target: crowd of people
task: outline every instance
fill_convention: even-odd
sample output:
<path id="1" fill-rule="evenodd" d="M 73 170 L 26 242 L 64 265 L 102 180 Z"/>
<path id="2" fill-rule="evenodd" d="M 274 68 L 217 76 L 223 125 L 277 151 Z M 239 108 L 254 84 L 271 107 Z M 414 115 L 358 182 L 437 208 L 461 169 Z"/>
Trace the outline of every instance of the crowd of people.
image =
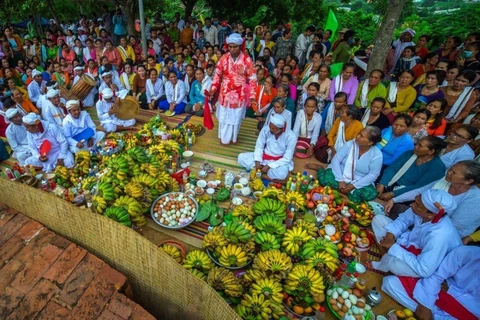
<path id="1" fill-rule="evenodd" d="M 197 19 L 193 17 L 182 18 L 178 12 L 173 21 L 164 21 L 159 14 L 146 22 L 147 52 L 142 52 L 141 37 L 127 34 L 127 20 L 119 7 L 112 11 L 105 6 L 103 16 L 90 20 L 82 15 L 79 21 L 60 24 L 52 20 L 42 36 L 36 34 L 32 16 L 26 33 L 21 35 L 12 26 L 4 26 L 1 36 L 0 105 L 0 136 L 7 138 L 1 141 L 0 161 L 9 158 L 5 141 L 20 165 L 30 165 L 50 172 L 57 165 L 73 166 L 73 154 L 103 139 L 105 132 L 132 129 L 136 119 L 122 120 L 116 117 L 118 106 L 127 95 L 133 97 L 143 109 L 158 110 L 168 116 L 185 113 L 201 117 L 215 113 L 219 122 L 218 137 L 222 145 L 236 144 L 243 120 L 247 117 L 255 119 L 258 131 L 247 133 L 258 137 L 254 152 L 238 154 L 238 163 L 249 170 L 258 170 L 266 179 L 284 182 L 294 167 L 294 154 L 315 158 L 305 166 L 318 171 L 319 183 L 335 188 L 355 202 L 375 200 L 383 204 L 389 217 L 376 217 L 372 225 L 380 247 L 388 251 L 375 268 L 395 274 L 385 279 L 384 290 L 403 304 L 416 310 L 426 318 L 439 318 L 456 311 L 440 309 L 435 304 L 440 288 L 438 278 L 452 282 L 450 293 L 463 308 L 462 319 L 479 318 L 480 308 L 471 301 L 480 298 L 478 289 L 470 291 L 455 283 L 465 281 L 467 275 L 479 280 L 478 269 L 479 249 L 461 246 L 480 241 L 480 215 L 477 210 L 480 204 L 480 164 L 478 155 L 480 151 L 480 94 L 478 87 L 480 64 L 480 32 L 449 36 L 440 48 L 431 48 L 429 35 L 418 35 L 408 27 L 392 44 L 383 67 L 366 73 L 372 45 L 364 46 L 353 30 L 341 29 L 336 37 L 331 31 L 310 25 L 294 39 L 290 24 L 277 23 L 274 27 L 264 23 L 254 27 L 215 18 Z M 63 94 L 85 76 L 95 81 L 95 86 L 82 101 L 64 99 Z M 99 131 L 85 108 L 95 107 L 103 130 Z M 45 139 L 52 145 L 48 157 L 41 152 Z M 475 276 L 472 268 L 472 258 L 477 260 Z M 460 259 L 461 265 L 452 267 Z"/>

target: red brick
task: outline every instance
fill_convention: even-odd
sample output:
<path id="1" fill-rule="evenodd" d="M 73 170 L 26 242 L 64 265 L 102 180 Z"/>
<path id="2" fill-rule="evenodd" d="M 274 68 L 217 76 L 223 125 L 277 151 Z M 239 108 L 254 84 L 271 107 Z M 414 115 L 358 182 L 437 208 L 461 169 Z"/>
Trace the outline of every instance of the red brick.
<path id="1" fill-rule="evenodd" d="M 38 253 L 51 241 L 55 234 L 47 229 L 42 229 L 39 234 L 26 244 L 24 248 L 19 251 L 15 256 L 15 258 L 25 263 L 31 262 Z"/>
<path id="2" fill-rule="evenodd" d="M 99 277 L 103 278 L 114 286 L 117 291 L 122 291 L 123 289 L 127 284 L 127 279 L 125 276 L 109 266 L 109 265 L 105 264 L 102 270 L 98 273 L 96 277 L 99 278 Z"/>
<path id="3" fill-rule="evenodd" d="M 139 305 L 137 304 L 134 309 L 132 315 L 129 320 L 156 320 L 155 318 Z"/>
<path id="4" fill-rule="evenodd" d="M 42 311 L 37 317 L 36 320 L 61 320 L 70 319 L 70 310 L 67 309 L 52 301 L 50 301 L 45 307 Z"/>
<path id="5" fill-rule="evenodd" d="M 23 269 L 24 265 L 23 263 L 18 260 L 14 259 L 11 259 L 0 271 L 0 292 L 3 292 L 10 284 L 15 278 L 18 273 L 19 272 Z"/>
<path id="6" fill-rule="evenodd" d="M 132 313 L 135 306 L 135 303 L 122 294 L 115 292 L 112 297 L 108 304 L 108 310 L 119 316 L 124 319 L 128 319 Z"/>
<path id="7" fill-rule="evenodd" d="M 33 289 L 29 293 L 25 295 L 24 299 L 20 302 L 19 306 L 8 316 L 7 320 L 17 320 L 34 319 L 37 315 L 45 306 L 56 292 L 58 289 L 53 283 L 42 278 Z"/>
<path id="8" fill-rule="evenodd" d="M 11 219 L 1 228 L 0 237 L 0 246 L 7 242 L 15 233 L 27 223 L 27 222 L 31 220 L 21 214 L 17 214 Z"/>
<path id="9" fill-rule="evenodd" d="M 36 221 L 32 220 L 27 223 L 21 228 L 17 231 L 16 235 L 24 240 L 29 240 L 41 229 L 45 227 Z"/>
<path id="10" fill-rule="evenodd" d="M 84 258 L 73 271 L 69 277 L 65 282 L 63 289 L 56 298 L 60 303 L 61 305 L 65 304 L 69 306 L 69 309 L 72 308 L 83 294 L 95 276 L 101 269 L 105 263 L 92 254 L 88 253 Z"/>
<path id="11" fill-rule="evenodd" d="M 101 313 L 104 308 L 112 295 L 115 291 L 114 286 L 108 281 L 104 278 L 98 276 L 91 283 L 72 311 L 72 319 L 81 320 L 89 320 L 97 318 Z"/>
<path id="12" fill-rule="evenodd" d="M 66 249 L 72 242 L 58 235 L 55 235 L 50 242 L 51 244 L 56 246 L 62 249 Z"/>
<path id="13" fill-rule="evenodd" d="M 72 243 L 62 254 L 57 260 L 44 275 L 43 277 L 48 280 L 55 282 L 59 285 L 62 285 L 68 277 L 77 266 L 87 253 L 87 251 L 83 249 Z"/>
<path id="14" fill-rule="evenodd" d="M 102 313 L 98 318 L 98 320 L 123 320 L 123 318 L 122 318 L 117 315 L 116 315 L 107 309 L 104 309 Z"/>
<path id="15" fill-rule="evenodd" d="M 48 244 L 34 259 L 34 260 L 29 264 L 20 272 L 12 283 L 12 286 L 25 294 L 29 292 L 42 277 L 43 275 L 57 259 L 62 252 L 62 250 L 50 244 Z"/>
<path id="16" fill-rule="evenodd" d="M 0 294 L 0 314 L 2 319 L 3 319 L 10 314 L 13 310 L 17 308 L 20 302 L 23 298 L 24 294 L 15 289 L 11 287 L 8 287 L 7 289 Z"/>
<path id="17" fill-rule="evenodd" d="M 17 213 L 15 210 L 7 208 L 8 209 L 5 209 L 1 210 L 0 215 L 0 228 L 2 228 L 8 221 L 14 217 Z"/>
<path id="18" fill-rule="evenodd" d="M 16 236 L 11 237 L 6 243 L 1 246 L 0 247 L 0 268 L 9 260 L 19 251 L 24 247 L 25 243 L 22 239 Z"/>

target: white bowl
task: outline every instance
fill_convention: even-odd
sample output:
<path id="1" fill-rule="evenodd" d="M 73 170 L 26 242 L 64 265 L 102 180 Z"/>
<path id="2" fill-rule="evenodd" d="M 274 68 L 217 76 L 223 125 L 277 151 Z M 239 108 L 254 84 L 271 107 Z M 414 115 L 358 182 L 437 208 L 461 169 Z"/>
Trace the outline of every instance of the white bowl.
<path id="1" fill-rule="evenodd" d="M 243 202 L 244 201 L 240 198 L 236 197 L 231 200 L 231 201 L 233 205 L 238 206 L 242 204 Z"/>
<path id="2" fill-rule="evenodd" d="M 243 196 L 247 196 L 250 195 L 251 191 L 250 187 L 243 187 L 241 190 L 241 192 Z"/>
<path id="3" fill-rule="evenodd" d="M 189 166 L 188 165 L 187 163 L 183 163 L 179 166 L 183 169 L 185 169 Z"/>
<path id="4" fill-rule="evenodd" d="M 242 188 L 243 190 L 244 186 L 240 183 L 235 183 L 233 187 L 234 187 L 234 190 L 239 191 L 241 191 Z"/>
<path id="5" fill-rule="evenodd" d="M 198 187 L 205 188 L 207 184 L 208 183 L 204 180 L 198 180 L 196 184 Z"/>
<path id="6" fill-rule="evenodd" d="M 193 151 L 187 150 L 188 151 L 184 151 L 182 154 L 183 157 L 189 159 L 187 158 L 192 158 L 194 154 Z"/>
<path id="7" fill-rule="evenodd" d="M 240 178 L 239 181 L 239 183 L 243 185 L 243 186 L 247 186 L 248 184 L 248 179 L 246 178 Z"/>
<path id="8" fill-rule="evenodd" d="M 207 184 L 208 188 L 213 188 L 213 189 L 217 187 L 217 183 L 214 181 L 208 181 Z"/>
<path id="9" fill-rule="evenodd" d="M 202 170 L 201 170 L 198 172 L 198 176 L 202 178 L 205 178 L 208 174 L 206 171 Z"/>
<path id="10" fill-rule="evenodd" d="M 255 191 L 253 194 L 256 199 L 259 199 L 262 193 L 262 191 Z"/>
<path id="11" fill-rule="evenodd" d="M 209 195 L 213 195 L 215 193 L 215 189 L 213 188 L 210 188 L 206 189 L 207 194 Z"/>

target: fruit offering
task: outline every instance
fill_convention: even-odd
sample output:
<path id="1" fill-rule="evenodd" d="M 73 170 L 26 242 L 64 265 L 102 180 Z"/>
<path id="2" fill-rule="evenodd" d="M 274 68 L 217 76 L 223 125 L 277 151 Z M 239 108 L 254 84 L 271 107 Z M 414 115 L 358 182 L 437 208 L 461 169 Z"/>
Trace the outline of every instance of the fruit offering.
<path id="1" fill-rule="evenodd" d="M 196 202 L 184 193 L 174 192 L 161 197 L 157 201 L 154 205 L 154 209 L 153 209 L 155 221 L 161 225 L 168 227 L 182 227 L 187 225 L 193 221 L 197 213 L 197 206 Z"/>
<path id="2" fill-rule="evenodd" d="M 391 310 L 388 314 L 387 316 L 389 320 L 398 320 L 402 319 L 409 320 L 416 320 L 415 316 L 414 318 L 414 314 L 410 309 L 404 308 L 406 309 L 401 309 Z"/>
<path id="3" fill-rule="evenodd" d="M 327 290 L 327 295 L 326 299 L 329 307 L 332 311 L 339 319 L 343 319 L 347 315 L 351 315 L 357 320 L 362 320 L 366 319 L 367 314 L 370 313 L 371 307 L 370 305 L 366 303 L 366 299 L 362 295 L 361 291 L 357 289 L 350 289 L 338 287 L 333 287 Z"/>
<path id="4" fill-rule="evenodd" d="M 372 220 L 374 215 L 373 212 L 373 208 L 366 202 L 360 204 L 356 204 L 352 202 L 351 201 L 348 205 L 348 207 L 353 210 L 348 210 L 348 212 L 351 216 L 350 219 L 354 220 L 359 224 L 363 226 L 370 226 Z"/>

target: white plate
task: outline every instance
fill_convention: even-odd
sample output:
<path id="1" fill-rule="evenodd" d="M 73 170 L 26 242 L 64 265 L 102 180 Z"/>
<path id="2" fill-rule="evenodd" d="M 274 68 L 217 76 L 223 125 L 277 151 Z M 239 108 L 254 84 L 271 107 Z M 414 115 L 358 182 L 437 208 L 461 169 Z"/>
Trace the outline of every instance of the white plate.
<path id="1" fill-rule="evenodd" d="M 236 197 L 231 200 L 231 201 L 233 205 L 238 206 L 242 204 L 243 202 L 244 201 L 240 198 Z"/>

